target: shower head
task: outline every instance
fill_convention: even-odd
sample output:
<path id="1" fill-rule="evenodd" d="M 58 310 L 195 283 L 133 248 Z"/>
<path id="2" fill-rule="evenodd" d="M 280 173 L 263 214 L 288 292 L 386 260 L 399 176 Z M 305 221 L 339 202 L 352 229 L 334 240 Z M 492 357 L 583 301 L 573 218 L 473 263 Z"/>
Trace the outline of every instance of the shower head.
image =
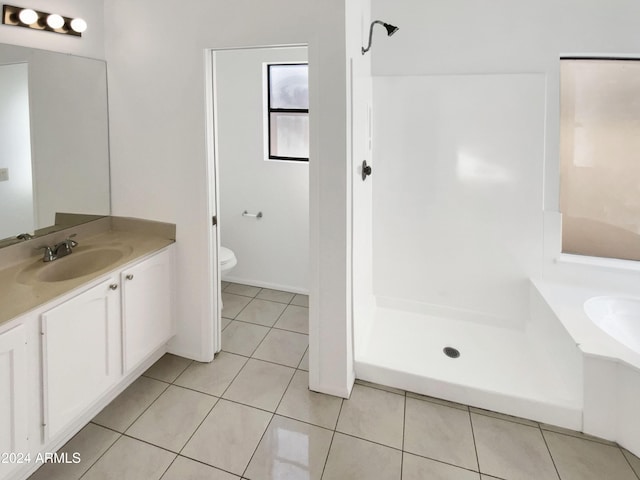
<path id="1" fill-rule="evenodd" d="M 383 24 L 383 25 L 387 31 L 387 35 L 390 36 L 391 36 L 397 32 L 398 31 L 398 27 L 390 24 L 384 23 Z"/>
<path id="2" fill-rule="evenodd" d="M 369 37 L 368 44 L 366 48 L 362 47 L 361 51 L 363 56 L 371 48 L 373 28 L 375 24 L 379 24 L 383 26 L 386 30 L 388 36 L 391 36 L 397 32 L 399 28 L 393 25 L 378 20 L 371 22 L 369 33 Z"/>

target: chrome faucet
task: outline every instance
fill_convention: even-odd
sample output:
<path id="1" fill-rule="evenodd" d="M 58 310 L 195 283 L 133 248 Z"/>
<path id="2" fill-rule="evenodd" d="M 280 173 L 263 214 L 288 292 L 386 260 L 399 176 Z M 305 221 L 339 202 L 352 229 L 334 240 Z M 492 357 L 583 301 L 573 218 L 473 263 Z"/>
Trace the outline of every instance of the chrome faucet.
<path id="1" fill-rule="evenodd" d="M 78 242 L 71 239 L 77 235 L 75 234 L 71 234 L 63 241 L 53 246 L 42 246 L 37 248 L 44 250 L 43 262 L 49 262 L 68 255 L 72 253 L 72 249 L 78 245 Z"/>

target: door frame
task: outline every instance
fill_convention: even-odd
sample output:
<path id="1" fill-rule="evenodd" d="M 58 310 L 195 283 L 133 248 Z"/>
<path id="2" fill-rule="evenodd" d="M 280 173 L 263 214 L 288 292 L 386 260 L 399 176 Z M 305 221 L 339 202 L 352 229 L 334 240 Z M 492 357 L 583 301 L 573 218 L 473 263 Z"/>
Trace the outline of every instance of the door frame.
<path id="1" fill-rule="evenodd" d="M 206 137 L 207 163 L 206 167 L 207 183 L 207 212 L 209 219 L 219 216 L 219 170 L 217 104 L 216 99 L 217 94 L 216 85 L 216 53 L 224 51 L 289 48 L 304 47 L 309 49 L 309 43 L 296 43 L 292 44 L 284 44 L 241 46 L 205 49 L 204 56 L 205 65 Z M 218 254 L 220 246 L 220 238 L 218 226 L 210 225 L 208 240 L 208 267 L 210 271 L 208 278 L 210 283 L 208 290 L 208 302 L 211 321 L 205 322 L 201 329 L 202 350 L 204 357 L 213 360 L 215 354 L 221 350 L 221 287 Z M 311 216 L 315 214 L 310 197 L 309 214 L 309 226 L 312 221 Z M 309 168 L 309 176 L 308 180 L 310 187 L 314 179 L 313 169 Z M 310 257 L 317 253 L 312 249 L 313 239 L 309 238 L 310 245 L 309 252 Z M 310 317 L 313 302 L 309 302 Z M 312 329 L 309 333 L 309 343 L 311 343 Z M 310 298 L 313 290 L 309 288 Z M 310 263 L 314 260 L 310 258 Z"/>

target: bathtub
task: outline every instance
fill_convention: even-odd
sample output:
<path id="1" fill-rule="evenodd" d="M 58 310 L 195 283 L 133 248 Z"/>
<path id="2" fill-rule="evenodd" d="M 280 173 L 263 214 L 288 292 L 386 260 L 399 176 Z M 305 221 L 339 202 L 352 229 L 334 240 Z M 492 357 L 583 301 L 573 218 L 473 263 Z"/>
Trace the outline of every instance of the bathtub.
<path id="1" fill-rule="evenodd" d="M 636 455 L 640 454 L 640 358 L 640 286 L 626 291 L 612 290 L 605 286 L 572 285 L 532 279 L 532 286 L 548 306 L 558 321 L 574 341 L 582 355 L 583 394 L 582 419 L 582 432 L 615 441 Z"/>

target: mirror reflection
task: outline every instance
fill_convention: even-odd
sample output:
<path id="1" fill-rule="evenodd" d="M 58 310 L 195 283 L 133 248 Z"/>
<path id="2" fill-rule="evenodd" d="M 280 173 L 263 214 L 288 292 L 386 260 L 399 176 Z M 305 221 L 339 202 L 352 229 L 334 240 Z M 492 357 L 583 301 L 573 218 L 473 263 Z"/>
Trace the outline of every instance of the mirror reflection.
<path id="1" fill-rule="evenodd" d="M 110 213 L 106 65 L 103 61 L 29 48 L 0 44 L 0 240 L 0 246 L 22 241 L 15 237 L 23 233 L 36 234 L 48 233 Z"/>

